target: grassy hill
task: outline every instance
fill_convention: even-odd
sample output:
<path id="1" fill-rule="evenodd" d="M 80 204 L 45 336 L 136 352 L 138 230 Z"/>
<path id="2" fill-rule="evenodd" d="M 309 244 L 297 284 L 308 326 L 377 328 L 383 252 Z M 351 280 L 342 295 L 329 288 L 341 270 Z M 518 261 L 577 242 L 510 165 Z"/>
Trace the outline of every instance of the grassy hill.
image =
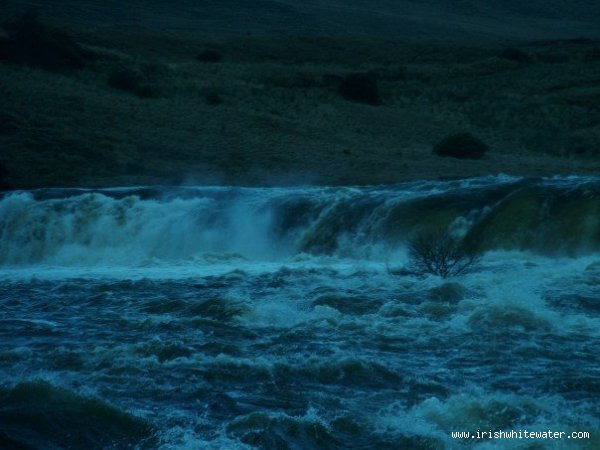
<path id="1" fill-rule="evenodd" d="M 10 185 L 17 186 L 201 181 L 256 184 L 294 180 L 327 183 L 386 183 L 407 179 L 469 176 L 501 172 L 519 174 L 598 173 L 600 157 L 600 42 L 582 40 L 527 43 L 517 47 L 494 43 L 465 44 L 361 38 L 302 38 L 206 37 L 180 31 L 99 27 L 68 30 L 91 56 L 82 69 L 54 71 L 6 62 L 0 66 L 0 92 L 3 96 L 0 161 L 6 168 Z M 431 153 L 434 143 L 456 132 L 470 132 L 490 145 L 489 154 L 477 161 L 441 158 Z M 339 89 L 346 76 L 358 73 L 374 82 L 381 101 L 376 105 L 345 98 Z M 202 61 L 207 50 L 219 56 L 218 61 Z"/>
<path id="2" fill-rule="evenodd" d="M 229 36 L 192 30 L 103 23 L 90 24 L 46 18 L 41 31 L 27 31 L 17 57 L 12 53 L 11 28 L 7 25 L 0 37 L 0 181 L 13 187 L 162 183 L 274 184 L 304 182 L 335 184 L 391 183 L 414 178 L 450 178 L 502 173 L 519 175 L 600 174 L 600 41 L 587 39 L 521 40 L 454 40 L 356 36 Z M 438 142 L 455 133 L 471 133 L 490 148 L 481 160 L 464 160 L 439 157 L 431 151 Z M 358 95 L 347 89 L 348 80 L 361 80 Z"/>
<path id="3" fill-rule="evenodd" d="M 56 1 L 28 0 L 13 0 L 0 7 L 0 12 L 11 14 L 33 8 L 46 17 L 74 23 L 122 24 L 174 29 L 184 29 L 213 34 L 303 35 L 388 36 L 419 38 L 495 38 L 542 39 L 584 37 L 600 37 L 600 3 L 589 0 L 564 1 L 558 0 L 533 0 L 525 2 L 518 0 L 372 0 L 368 1 L 314 0 L 300 1 L 282 0 L 223 0 L 216 2 L 192 0 L 133 0 L 125 2 L 114 0 L 64 0 Z"/>

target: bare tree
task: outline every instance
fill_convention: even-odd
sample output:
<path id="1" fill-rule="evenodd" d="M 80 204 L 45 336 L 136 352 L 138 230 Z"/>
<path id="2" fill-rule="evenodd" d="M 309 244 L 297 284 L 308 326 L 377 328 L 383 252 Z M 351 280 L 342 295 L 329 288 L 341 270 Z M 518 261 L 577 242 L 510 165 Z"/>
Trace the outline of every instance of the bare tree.
<path id="1" fill-rule="evenodd" d="M 481 254 L 475 250 L 467 249 L 462 241 L 453 237 L 446 232 L 438 233 L 420 234 L 409 240 L 408 247 L 411 264 L 418 271 L 437 275 L 445 278 L 465 273 L 472 269 L 473 265 L 480 259 Z"/>

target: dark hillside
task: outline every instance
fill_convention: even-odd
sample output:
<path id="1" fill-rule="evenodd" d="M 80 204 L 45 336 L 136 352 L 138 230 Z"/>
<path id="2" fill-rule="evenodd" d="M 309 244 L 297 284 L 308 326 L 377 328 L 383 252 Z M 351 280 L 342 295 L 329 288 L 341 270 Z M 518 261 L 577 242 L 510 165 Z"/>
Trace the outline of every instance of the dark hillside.
<path id="1" fill-rule="evenodd" d="M 492 1 L 488 0 L 452 0 L 394 1 L 388 0 L 360 1 L 312 0 L 301 2 L 282 0 L 226 0 L 215 2 L 192 0 L 135 0 L 124 2 L 113 0 L 65 0 L 61 1 L 17 0 L 0 7 L 0 13 L 11 14 L 28 9 L 37 9 L 43 16 L 69 22 L 114 23 L 176 29 L 185 29 L 217 34 L 320 35 L 369 35 L 409 37 L 470 38 L 474 37 L 542 39 L 580 37 L 600 37 L 600 2 L 585 0 L 567 2 L 556 0 L 547 1 L 537 0 L 524 2 L 517 0 Z"/>

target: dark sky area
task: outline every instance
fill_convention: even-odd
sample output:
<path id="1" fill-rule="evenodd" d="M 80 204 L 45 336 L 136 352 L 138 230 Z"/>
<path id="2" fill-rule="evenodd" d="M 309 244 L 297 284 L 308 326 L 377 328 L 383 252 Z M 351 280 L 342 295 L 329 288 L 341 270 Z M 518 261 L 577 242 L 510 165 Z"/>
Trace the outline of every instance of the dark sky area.
<path id="1" fill-rule="evenodd" d="M 226 0 L 214 1 L 192 0 L 133 0 L 125 2 L 118 0 L 64 0 L 58 1 L 19 0 L 5 3 L 1 8 L 6 15 L 27 9 L 36 9 L 42 16 L 59 20 L 76 22 L 133 24 L 143 26 L 196 30 L 212 34 L 240 34 L 276 35 L 281 34 L 304 35 L 358 35 L 445 38 L 480 38 L 534 39 L 587 37 L 600 37 L 600 2 L 593 0 L 564 1 L 560 0 L 424 0 L 417 1 L 399 0 L 311 0 L 303 1 L 281 0 Z"/>

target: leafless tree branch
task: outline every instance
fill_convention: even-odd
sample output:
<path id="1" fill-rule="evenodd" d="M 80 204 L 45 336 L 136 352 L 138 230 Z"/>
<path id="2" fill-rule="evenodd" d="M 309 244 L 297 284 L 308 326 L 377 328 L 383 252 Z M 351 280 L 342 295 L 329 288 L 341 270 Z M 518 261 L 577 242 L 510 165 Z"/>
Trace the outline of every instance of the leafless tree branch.
<path id="1" fill-rule="evenodd" d="M 472 269 L 473 265 L 480 261 L 481 253 L 467 249 L 461 240 L 454 238 L 447 233 L 430 233 L 428 234 L 420 234 L 409 240 L 408 245 L 409 254 L 412 266 L 418 271 L 437 275 L 445 278 L 466 273 Z"/>

